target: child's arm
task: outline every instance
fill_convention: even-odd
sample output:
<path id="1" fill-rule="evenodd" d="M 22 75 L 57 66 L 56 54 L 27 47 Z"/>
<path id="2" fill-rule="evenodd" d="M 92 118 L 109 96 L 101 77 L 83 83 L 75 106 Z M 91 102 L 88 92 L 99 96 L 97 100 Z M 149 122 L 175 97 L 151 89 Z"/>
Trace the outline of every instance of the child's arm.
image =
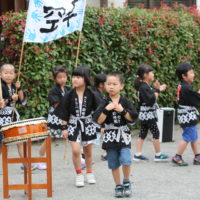
<path id="1" fill-rule="evenodd" d="M 18 99 L 22 102 L 25 98 L 24 93 L 22 89 L 21 90 L 21 85 L 20 81 L 18 81 L 16 82 L 16 86 L 18 93 L 17 91 Z"/>
<path id="2" fill-rule="evenodd" d="M 3 98 L 0 102 L 0 107 L 1 109 L 4 108 L 5 104 L 5 102 Z"/>
<path id="3" fill-rule="evenodd" d="M 58 90 L 54 87 L 50 90 L 50 91 L 48 95 L 48 100 L 51 106 L 53 106 L 55 108 L 58 106 L 61 100 L 61 95 Z"/>
<path id="4" fill-rule="evenodd" d="M 62 135 L 67 141 L 68 137 L 67 125 L 67 121 L 62 120 Z"/>

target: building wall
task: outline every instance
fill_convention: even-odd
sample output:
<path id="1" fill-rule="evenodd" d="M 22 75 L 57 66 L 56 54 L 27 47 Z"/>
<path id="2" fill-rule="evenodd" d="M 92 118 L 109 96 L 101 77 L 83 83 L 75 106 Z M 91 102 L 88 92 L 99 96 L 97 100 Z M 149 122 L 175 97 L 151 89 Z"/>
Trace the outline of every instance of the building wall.
<path id="1" fill-rule="evenodd" d="M 100 0 L 87 0 L 87 5 L 91 6 L 92 7 L 100 7 Z"/>
<path id="2" fill-rule="evenodd" d="M 125 4 L 126 0 L 108 0 L 108 7 L 113 6 L 117 8 L 124 8 L 124 2 Z"/>

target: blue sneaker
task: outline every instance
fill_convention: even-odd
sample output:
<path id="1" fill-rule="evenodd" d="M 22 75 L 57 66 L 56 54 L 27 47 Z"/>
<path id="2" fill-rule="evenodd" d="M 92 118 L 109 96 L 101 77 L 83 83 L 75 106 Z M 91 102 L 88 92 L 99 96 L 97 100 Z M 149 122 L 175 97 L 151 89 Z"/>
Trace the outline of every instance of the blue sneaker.
<path id="1" fill-rule="evenodd" d="M 149 161 L 149 159 L 143 155 L 138 156 L 134 155 L 133 160 L 138 162 L 141 161 Z"/>
<path id="2" fill-rule="evenodd" d="M 169 157 L 169 156 L 161 153 L 159 156 L 155 156 L 154 160 L 155 162 L 159 162 L 168 161 Z"/>
<path id="3" fill-rule="evenodd" d="M 132 186 L 130 181 L 123 181 L 124 195 L 124 197 L 131 197 L 132 193 Z"/>
<path id="4" fill-rule="evenodd" d="M 118 198 L 122 198 L 124 196 L 123 191 L 123 186 L 121 185 L 116 185 L 115 192 L 115 197 Z"/>

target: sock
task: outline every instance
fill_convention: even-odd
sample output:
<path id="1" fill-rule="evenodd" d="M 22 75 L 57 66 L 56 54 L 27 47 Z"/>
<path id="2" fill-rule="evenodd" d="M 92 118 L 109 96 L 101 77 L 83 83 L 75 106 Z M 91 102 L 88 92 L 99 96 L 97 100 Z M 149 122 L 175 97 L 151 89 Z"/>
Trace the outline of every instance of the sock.
<path id="1" fill-rule="evenodd" d="M 161 152 L 155 154 L 156 156 L 160 156 L 161 154 Z"/>
<path id="2" fill-rule="evenodd" d="M 87 169 L 87 173 L 92 173 L 92 169 Z"/>
<path id="3" fill-rule="evenodd" d="M 128 179 L 124 179 L 123 182 L 123 184 L 128 183 L 130 183 L 130 180 Z"/>
<path id="4" fill-rule="evenodd" d="M 200 156 L 200 154 L 195 154 L 195 158 Z"/>
<path id="5" fill-rule="evenodd" d="M 141 156 L 142 154 L 142 152 L 136 152 L 135 155 L 137 156 Z"/>
<path id="6" fill-rule="evenodd" d="M 80 169 L 76 170 L 77 175 L 78 174 L 81 174 L 83 172 L 81 171 L 83 170 Z"/>
<path id="7" fill-rule="evenodd" d="M 178 154 L 176 154 L 175 157 L 177 157 L 181 159 L 182 159 L 182 156 Z"/>

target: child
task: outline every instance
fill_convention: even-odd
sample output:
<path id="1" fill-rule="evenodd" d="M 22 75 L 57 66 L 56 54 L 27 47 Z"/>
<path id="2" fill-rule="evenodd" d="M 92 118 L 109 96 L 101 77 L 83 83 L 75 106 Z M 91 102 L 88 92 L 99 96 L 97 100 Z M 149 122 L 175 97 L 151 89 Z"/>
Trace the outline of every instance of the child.
<path id="1" fill-rule="evenodd" d="M 10 123 L 14 121 L 18 121 L 20 116 L 19 115 L 19 114 L 14 106 L 15 103 L 20 103 L 23 105 L 25 105 L 27 103 L 27 99 L 21 87 L 21 84 L 18 80 L 15 84 L 13 83 L 15 78 L 15 69 L 13 65 L 9 64 L 5 64 L 1 66 L 0 70 L 2 81 L 2 92 L 3 98 L 5 102 L 5 106 L 4 108 L 0 110 L 0 126 Z M 21 143 L 17 145 L 18 149 L 19 156 L 22 157 L 23 157 L 23 144 Z M 33 164 L 32 169 L 34 169 L 37 167 L 34 165 Z M 23 169 L 24 165 L 22 168 Z M 14 115 L 13 113 L 14 111 Z"/>
<path id="2" fill-rule="evenodd" d="M 141 122 L 141 128 L 139 136 L 137 143 L 136 152 L 133 158 L 134 161 L 148 160 L 149 159 L 142 155 L 142 148 L 144 140 L 147 136 L 148 130 L 150 130 L 153 136 L 153 143 L 155 151 L 155 156 L 154 161 L 157 162 L 161 161 L 165 161 L 169 158 L 168 157 L 167 155 L 161 153 L 160 147 L 159 136 L 159 130 L 157 124 L 157 118 L 156 111 L 157 107 L 156 100 L 159 96 L 159 92 L 164 91 L 166 88 L 166 84 L 162 85 L 157 81 L 153 84 L 156 89 L 152 89 L 150 85 L 154 80 L 154 77 L 153 68 L 145 63 L 138 68 L 137 74 L 137 78 L 135 82 L 135 87 L 138 92 L 138 99 L 140 107 L 139 118 Z"/>
<path id="3" fill-rule="evenodd" d="M 61 119 L 60 119 L 55 115 L 53 113 L 55 109 L 59 104 L 64 95 L 69 91 L 69 88 L 65 86 L 67 81 L 67 71 L 66 67 L 62 66 L 58 66 L 54 68 L 52 72 L 54 80 L 56 84 L 52 87 L 48 95 L 48 98 L 50 106 L 50 110 L 48 115 L 47 124 L 52 138 L 61 138 L 62 136 L 62 132 L 61 127 L 62 123 Z M 45 155 L 46 149 L 46 142 L 44 141 L 40 148 L 40 152 L 39 150 L 40 157 L 43 157 Z M 46 168 L 46 164 L 44 163 L 38 163 L 38 169 L 43 170 L 47 169 Z"/>
<path id="4" fill-rule="evenodd" d="M 123 81 L 124 83 L 123 75 L 114 72 L 107 75 L 105 86 L 107 92 L 109 96 L 102 102 L 95 112 L 94 116 L 94 120 L 100 124 L 104 124 L 105 128 L 104 132 L 102 148 L 107 151 L 108 167 L 112 170 L 112 174 L 116 185 L 115 190 L 115 197 L 128 197 L 132 194 L 130 178 L 131 164 L 131 133 L 127 125 L 129 123 L 133 123 L 136 119 L 138 115 L 134 108 L 132 104 L 127 98 L 120 95 L 120 91 L 122 90 L 124 86 Z M 122 164 L 124 178 L 123 185 L 121 185 L 120 176 L 120 167 Z"/>
<path id="5" fill-rule="evenodd" d="M 79 67 L 75 68 L 72 74 L 72 83 L 73 87 L 64 98 L 61 105 L 56 109 L 55 113 L 63 120 L 62 131 L 63 129 L 62 135 L 63 133 L 64 138 L 68 139 L 71 143 L 72 151 L 72 158 L 75 170 L 77 174 L 75 184 L 78 187 L 84 187 L 84 177 L 82 173 L 81 166 L 81 146 L 83 146 L 83 150 L 85 158 L 86 164 L 86 172 L 87 172 L 86 176 L 88 184 L 95 184 L 96 182 L 95 178 L 92 172 L 92 144 L 96 138 L 97 128 L 92 121 L 92 113 L 96 108 L 99 102 L 98 99 L 92 91 L 87 87 L 91 85 L 90 84 L 89 69 L 85 67 Z"/>
<path id="6" fill-rule="evenodd" d="M 105 86 L 104 86 L 106 79 L 106 75 L 104 74 L 96 74 L 94 78 L 94 91 L 96 94 L 101 100 L 102 102 L 103 98 L 103 94 L 102 94 L 105 90 Z M 107 161 L 107 157 L 106 152 L 105 150 L 102 150 L 101 160 L 105 161 L 106 159 Z M 103 134 L 104 129 L 103 128 L 102 126 L 101 131 L 102 132 L 97 134 L 97 139 L 96 144 L 99 144 L 100 138 L 101 137 L 101 133 Z"/>
<path id="7" fill-rule="evenodd" d="M 182 139 L 182 140 L 179 145 L 176 154 L 172 159 L 172 162 L 179 166 L 186 166 L 189 164 L 185 162 L 184 162 L 182 158 L 182 154 L 183 154 L 189 142 L 190 143 L 193 151 L 194 155 L 193 165 L 200 165 L 200 153 L 198 145 L 198 129 L 197 131 L 198 116 L 199 114 L 196 108 L 196 107 L 200 106 L 200 90 L 196 93 L 192 88 L 192 84 L 195 76 L 193 68 L 189 63 L 182 63 L 176 68 L 176 73 L 181 83 L 178 88 L 177 94 L 178 104 L 178 111 L 177 109 L 178 119 L 179 123 L 183 130 Z"/>

